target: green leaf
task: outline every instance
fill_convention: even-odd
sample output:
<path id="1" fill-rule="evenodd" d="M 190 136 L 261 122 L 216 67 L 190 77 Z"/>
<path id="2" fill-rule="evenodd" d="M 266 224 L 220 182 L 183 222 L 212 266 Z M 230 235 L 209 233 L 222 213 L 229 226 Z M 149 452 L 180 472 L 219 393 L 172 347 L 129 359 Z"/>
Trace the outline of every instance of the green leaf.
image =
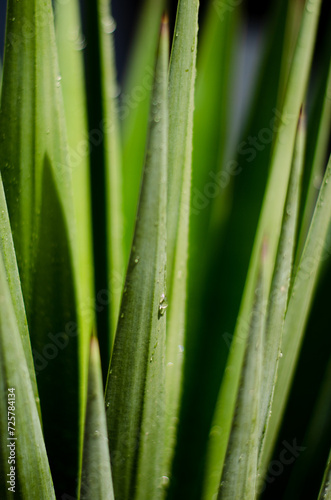
<path id="1" fill-rule="evenodd" d="M 258 455 L 260 438 L 259 432 L 260 428 L 260 407 L 262 392 L 262 375 L 264 347 L 264 338 L 266 307 L 264 279 L 264 262 L 267 252 L 267 239 L 263 244 L 261 252 L 261 266 L 257 283 L 255 302 L 252 309 L 251 320 L 247 339 L 246 348 L 233 421 L 218 494 L 218 500 L 243 499 L 255 500 L 256 496 L 256 490 Z M 221 432 L 221 430 L 214 427 L 212 432 Z"/>
<path id="2" fill-rule="evenodd" d="M 123 256 L 123 239 L 122 200 L 121 155 L 119 137 L 119 128 L 115 96 L 116 90 L 116 78 L 114 52 L 112 32 L 114 28 L 114 20 L 110 16 L 109 0 L 98 0 L 97 4 L 98 12 L 99 42 L 101 69 L 101 86 L 104 127 L 105 173 L 107 235 L 108 251 L 108 281 L 110 285 L 110 317 L 109 360 L 111 355 L 118 318 L 126 262 Z"/>
<path id="3" fill-rule="evenodd" d="M 114 496 L 111 473 L 109 448 L 106 421 L 100 356 L 98 342 L 96 338 L 92 337 L 90 348 L 89 374 L 88 381 L 88 393 L 86 411 L 84 447 L 83 455 L 82 478 L 80 488 L 80 500 L 113 500 Z"/>
<path id="4" fill-rule="evenodd" d="M 264 237 L 268 237 L 268 253 L 266 265 L 266 288 L 268 293 L 270 287 L 276 255 L 280 232 L 291 164 L 299 112 L 306 92 L 315 38 L 320 7 L 320 1 L 311 2 L 307 0 L 306 8 L 304 12 L 288 82 L 281 119 L 278 129 L 270 165 L 270 172 L 251 259 L 246 283 L 232 346 L 219 395 L 213 424 L 220 426 L 222 431 L 219 435 L 210 437 L 205 493 L 205 499 L 212 498 L 217 490 L 218 481 L 217 476 L 222 471 L 234 409 L 236 397 L 244 354 L 248 320 L 251 309 L 257 277 L 257 269 L 259 258 L 259 250 Z"/>
<path id="5" fill-rule="evenodd" d="M 62 81 L 61 81 L 66 123 L 68 132 L 68 141 L 72 179 L 74 209 L 77 226 L 77 244 L 78 250 L 77 273 L 77 288 L 79 312 L 81 320 L 80 343 L 80 393 L 81 415 L 81 445 L 84 431 L 84 413 L 86 404 L 88 356 L 90 334 L 94 330 L 95 316 L 93 307 L 94 299 L 91 212 L 89 161 L 89 139 L 87 131 L 87 112 L 85 94 L 83 56 L 84 40 L 81 29 L 79 6 L 78 0 L 71 0 L 64 2 L 57 0 L 55 4 L 56 37 Z"/>
<path id="6" fill-rule="evenodd" d="M 0 493 L 2 499 L 12 499 L 18 497 L 24 500 L 32 498 L 40 498 L 55 499 L 55 495 L 46 452 L 43 436 L 34 393 L 32 386 L 27 363 L 10 291 L 8 284 L 2 253 L 0 253 L 0 369 L 1 373 L 0 382 L 0 411 L 1 415 L 0 424 L 1 436 L 0 461 L 0 474 L 2 479 L 0 483 Z M 10 471 L 14 471 L 14 484 L 8 483 Z M 12 424 L 6 425 L 10 418 Z M 14 401 L 13 405 L 8 401 Z M 14 490 L 9 489 L 14 486 Z"/>
<path id="7" fill-rule="evenodd" d="M 15 316 L 19 331 L 32 386 L 34 396 L 39 414 L 40 414 L 40 408 L 37 384 L 33 361 L 29 334 L 26 317 L 23 299 L 14 246 L 12 236 L 7 207 L 1 176 L 0 177 L 0 253 L 2 257 L 7 276 L 8 286 L 10 291 L 12 304 L 15 312 Z"/>
<path id="8" fill-rule="evenodd" d="M 168 237 L 167 266 L 167 284 L 170 304 L 167 328 L 166 363 L 166 406 L 167 410 L 166 429 L 165 476 L 168 475 L 174 449 L 180 400 L 182 388 L 182 370 L 184 343 L 184 336 L 186 324 L 187 278 L 188 241 L 189 235 L 189 220 L 192 156 L 193 119 L 197 45 L 199 1 L 180 0 L 178 7 L 170 64 L 169 85 L 169 131 L 168 210 L 167 233 Z"/>
<path id="9" fill-rule="evenodd" d="M 139 196 L 139 190 L 144 158 L 148 124 L 148 117 L 152 90 L 153 86 L 155 59 L 158 42 L 160 21 L 165 5 L 165 0 L 145 0 L 139 19 L 137 30 L 135 34 L 124 79 L 123 87 L 120 97 L 120 114 L 122 133 L 123 182 L 125 189 L 123 193 L 124 203 L 125 237 L 124 262 L 127 263 L 131 246 Z"/>
<path id="10" fill-rule="evenodd" d="M 232 124 L 234 116 L 233 108 L 236 95 L 233 89 L 238 62 L 237 41 L 241 39 L 241 6 L 226 12 L 220 20 L 215 14 L 215 5 L 225 6 L 224 2 L 210 2 L 210 11 L 199 32 L 197 80 L 193 145 L 193 160 L 189 256 L 187 328 L 189 341 L 185 347 L 185 380 L 182 410 L 182 418 L 176 462 L 178 469 L 174 473 L 182 495 L 201 496 L 204 462 L 209 433 L 218 392 L 225 367 L 229 343 L 234 329 L 266 183 L 273 136 L 273 124 L 277 102 L 282 54 L 289 55 L 288 47 L 284 47 L 284 33 L 287 20 L 287 0 L 276 3 L 271 11 L 264 43 L 265 52 L 251 100 L 249 114 L 245 119 L 239 137 L 235 137 Z M 224 130 L 216 133 L 214 120 L 219 121 Z M 254 150 L 250 142 L 255 137 L 258 141 L 258 149 Z M 199 432 L 193 442 L 192 435 L 198 426 Z M 196 411 L 197 406 L 204 411 Z M 232 72 L 229 67 L 231 58 Z M 227 97 L 226 84 L 229 88 Z"/>
<path id="11" fill-rule="evenodd" d="M 330 451 L 322 483 L 320 492 L 319 493 L 318 500 L 330 500 L 331 498 L 331 485 L 330 487 L 331 479 L 331 451 Z"/>
<path id="12" fill-rule="evenodd" d="M 65 492 L 74 494 L 77 470 L 79 409 L 77 315 L 75 286 L 77 282 L 75 224 L 72 189 L 61 87 L 61 78 L 58 69 L 52 7 L 51 1 L 9 0 L 0 119 L 0 164 L 20 276 L 39 388 L 45 440 L 56 491 L 58 495 Z"/>
<path id="13" fill-rule="evenodd" d="M 167 85 L 168 53 L 168 31 L 167 24 L 163 23 L 150 118 L 150 127 L 138 213 L 133 243 L 123 296 L 120 316 L 106 390 L 107 419 L 115 496 L 122 499 L 154 500 L 161 496 L 161 470 L 163 455 L 165 400 L 165 375 L 164 370 L 166 319 L 164 314 L 166 307 L 166 284 L 165 280 L 166 254 L 166 214 L 167 182 L 166 178 L 168 135 Z"/>
<path id="14" fill-rule="evenodd" d="M 278 371 L 278 376 L 274 396 L 273 411 L 267 432 L 264 451 L 261 460 L 263 470 L 267 465 L 279 427 L 284 410 L 295 369 L 302 341 L 318 278 L 321 262 L 325 261 L 329 254 L 330 250 L 327 245 L 327 240 L 331 219 L 331 184 L 330 180 L 331 172 L 331 158 L 330 158 L 316 205 L 313 217 L 298 268 L 295 274 L 285 320 L 282 349 L 283 353 L 283 358 Z"/>
<path id="15" fill-rule="evenodd" d="M 302 175 L 304 162 L 306 128 L 304 115 L 301 113 L 299 120 L 286 201 L 274 272 L 270 290 L 265 331 L 264 335 L 263 374 L 261 389 L 261 415 L 260 426 L 261 447 L 263 451 L 265 433 L 272 413 L 274 388 L 276 383 L 279 360 L 282 356 L 281 348 L 285 317 L 288 301 L 288 297 L 291 278 L 296 236 Z"/>
<path id="16" fill-rule="evenodd" d="M 305 200 L 297 252 L 297 263 L 301 255 L 308 232 L 323 176 L 329 141 L 331 126 L 331 64 L 329 64 L 328 72 L 325 72 L 318 87 L 318 91 L 314 105 L 313 112 L 308 124 L 308 134 L 309 140 L 306 157 L 306 164 L 309 169 L 310 175 Z"/>

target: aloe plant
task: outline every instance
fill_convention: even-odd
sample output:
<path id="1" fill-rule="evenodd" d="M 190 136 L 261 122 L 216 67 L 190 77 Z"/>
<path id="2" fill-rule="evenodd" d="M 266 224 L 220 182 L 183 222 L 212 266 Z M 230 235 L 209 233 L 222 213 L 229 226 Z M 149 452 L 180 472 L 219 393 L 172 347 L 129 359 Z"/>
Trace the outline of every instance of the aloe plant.
<path id="1" fill-rule="evenodd" d="M 330 295 L 331 214 L 330 101 L 330 25 L 326 0 L 275 1 L 264 33 L 265 49 L 246 89 L 238 85 L 247 28 L 243 2 L 209 0 L 206 12 L 200 13 L 198 0 L 178 0 L 173 11 L 165 1 L 144 0 L 119 93 L 118 88 L 115 6 L 107 0 L 32 0 L 7 0 L 4 58 L 0 62 L 0 433 L 0 498 L 81 500 L 234 499 L 330 497 L 330 359 L 329 318 L 316 298 Z M 315 357 L 308 356 L 316 324 L 319 330 Z M 303 411 L 297 410 L 298 395 L 310 405 Z M 244 96 L 248 111 L 243 113 L 236 104 Z M 302 370 L 308 371 L 310 384 L 301 379 Z"/>

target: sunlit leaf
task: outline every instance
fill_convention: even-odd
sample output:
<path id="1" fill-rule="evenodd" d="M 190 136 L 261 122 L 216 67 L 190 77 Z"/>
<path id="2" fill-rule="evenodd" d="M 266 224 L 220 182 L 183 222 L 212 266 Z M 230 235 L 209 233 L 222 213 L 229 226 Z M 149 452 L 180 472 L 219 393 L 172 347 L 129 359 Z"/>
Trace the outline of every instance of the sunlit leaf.
<path id="1" fill-rule="evenodd" d="M 101 366 L 98 342 L 93 336 L 91 340 L 90 353 L 87 403 L 86 412 L 82 474 L 80 489 L 80 500 L 114 500 L 110 463 L 109 447 L 107 431 L 103 389 Z"/>
<path id="2" fill-rule="evenodd" d="M 166 217 L 167 181 L 166 176 L 168 141 L 167 85 L 168 65 L 168 31 L 165 21 L 162 25 L 160 47 L 151 110 L 149 136 L 137 220 L 122 302 L 120 316 L 106 390 L 107 419 L 115 496 L 122 499 L 158 499 L 162 493 L 161 484 L 163 452 L 164 427 L 165 405 L 165 376 L 164 365 L 165 359 L 166 307 L 167 307 L 165 274 L 166 262 Z"/>
<path id="3" fill-rule="evenodd" d="M 328 233 L 331 221 L 331 158 L 330 158 L 324 178 L 302 255 L 296 272 L 291 290 L 285 321 L 282 346 L 283 356 L 282 362 L 279 366 L 278 375 L 274 396 L 273 411 L 270 421 L 261 462 L 263 469 L 267 465 L 284 410 L 297 361 L 304 332 L 316 286 L 321 263 L 328 257 L 330 249 L 327 244 Z"/>
<path id="4" fill-rule="evenodd" d="M 141 175 L 144 161 L 145 147 L 148 125 L 148 118 L 154 75 L 155 58 L 158 41 L 160 21 L 165 4 L 165 0 L 145 0 L 138 22 L 127 66 L 120 98 L 120 116 L 122 133 L 123 153 L 123 182 L 125 186 L 123 194 L 124 204 L 123 204 L 125 227 L 125 244 L 124 251 L 126 264 L 131 246 L 137 208 Z"/>
<path id="5" fill-rule="evenodd" d="M 183 354 L 185 341 L 184 337 L 186 324 L 187 272 L 190 196 L 191 180 L 194 96 L 196 65 L 199 1 L 180 0 L 178 7 L 170 64 L 169 85 L 169 131 L 168 208 L 167 232 L 168 236 L 167 246 L 167 284 L 170 304 L 167 328 L 166 363 L 166 388 L 167 410 L 166 433 L 165 475 L 169 475 L 169 469 L 174 449 L 179 406 L 182 389 L 182 370 Z"/>
<path id="6" fill-rule="evenodd" d="M 27 500 L 31 498 L 40 498 L 55 499 L 54 491 L 39 417 L 24 350 L 8 283 L 2 255 L 0 252 L 0 369 L 1 373 L 0 382 L 0 424 L 1 438 L 0 459 L 0 493 L 2 499 L 13 499 L 17 497 Z"/>
<path id="7" fill-rule="evenodd" d="M 45 440 L 56 492 L 75 493 L 74 478 L 77 472 L 79 407 L 77 316 L 75 287 L 76 283 L 76 255 L 75 222 L 69 159 L 61 89 L 61 79 L 57 62 L 52 6 L 51 1 L 9 0 L 0 119 L 0 164 L 20 276 L 39 388 Z"/>
<path id="8" fill-rule="evenodd" d="M 220 392 L 214 419 L 214 425 L 220 426 L 222 430 L 218 435 L 210 437 L 206 482 L 205 498 L 212 498 L 219 482 L 217 475 L 221 473 L 223 466 L 234 409 L 243 359 L 248 328 L 248 320 L 256 286 L 259 251 L 263 238 L 268 237 L 268 253 L 265 268 L 267 294 L 271 283 L 281 226 L 291 164 L 298 118 L 301 106 L 305 96 L 312 57 L 320 5 L 318 1 L 313 3 L 307 1 L 307 8 L 304 12 L 288 82 L 285 99 L 271 160 L 269 177 L 249 268 L 248 274 L 231 349 Z"/>

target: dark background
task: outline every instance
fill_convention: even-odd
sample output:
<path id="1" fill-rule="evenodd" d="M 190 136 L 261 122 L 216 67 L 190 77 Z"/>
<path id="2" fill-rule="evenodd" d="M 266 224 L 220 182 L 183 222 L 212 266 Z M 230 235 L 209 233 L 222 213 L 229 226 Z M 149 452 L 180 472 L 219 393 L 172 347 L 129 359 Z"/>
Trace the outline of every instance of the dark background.
<path id="1" fill-rule="evenodd" d="M 120 81 L 123 74 L 123 71 L 134 32 L 134 28 L 137 22 L 143 1 L 141 0 L 112 0 L 112 12 L 117 24 L 115 35 L 116 52 L 118 71 Z M 256 0 L 243 0 L 243 6 L 251 21 L 263 21 L 273 2 L 260 2 Z M 0 49 L 2 55 L 3 49 L 6 4 L 6 0 L 0 0 Z M 170 18 L 174 21 L 177 2 L 176 0 L 169 0 L 169 6 Z M 208 0 L 200 0 L 200 6 L 201 17 L 203 17 Z"/>

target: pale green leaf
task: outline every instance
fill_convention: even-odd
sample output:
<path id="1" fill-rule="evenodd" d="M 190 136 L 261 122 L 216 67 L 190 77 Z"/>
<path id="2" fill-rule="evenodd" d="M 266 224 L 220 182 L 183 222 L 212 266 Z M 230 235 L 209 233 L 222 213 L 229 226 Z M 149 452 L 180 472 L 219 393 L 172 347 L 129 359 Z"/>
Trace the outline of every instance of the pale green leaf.
<path id="1" fill-rule="evenodd" d="M 193 120 L 197 45 L 199 1 L 180 0 L 178 7 L 170 64 L 169 85 L 169 122 L 168 219 L 167 223 L 168 239 L 167 283 L 169 296 L 169 314 L 167 326 L 166 365 L 166 396 L 167 404 L 165 467 L 164 475 L 168 475 L 174 449 L 180 400 L 182 387 L 182 372 L 183 354 L 185 341 L 184 336 L 186 324 L 187 276 L 188 243 L 192 156 Z"/>
<path id="2" fill-rule="evenodd" d="M 76 253 L 75 222 L 71 179 L 61 87 L 61 78 L 58 68 L 52 7 L 51 1 L 9 0 L 0 119 L 0 164 L 20 276 L 39 388 L 45 440 L 56 492 L 75 493 L 74 479 L 77 473 L 79 414 L 77 315 L 75 287 L 76 282 Z"/>
<path id="3" fill-rule="evenodd" d="M 2 255 L 0 252 L 0 404 L 1 417 L 0 421 L 1 437 L 0 460 L 0 493 L 2 499 L 10 499 L 19 498 L 26 500 L 33 498 L 39 498 L 56 499 L 53 486 L 39 417 L 24 350 L 8 283 Z M 10 470 L 14 471 L 14 483 L 10 484 Z M 14 399 L 8 394 L 15 394 Z M 9 418 L 12 423 L 7 425 Z M 8 401 L 14 401 L 13 406 Z M 14 490 L 9 489 L 14 486 Z"/>
<path id="4" fill-rule="evenodd" d="M 82 475 L 80 489 L 80 500 L 113 500 L 114 496 L 111 473 L 109 448 L 106 421 L 100 356 L 98 342 L 93 336 L 91 340 L 90 352 L 87 405 L 86 409 L 84 442 Z"/>
<path id="5" fill-rule="evenodd" d="M 302 341 L 318 278 L 321 263 L 327 259 L 330 250 L 327 246 L 327 239 L 331 221 L 331 158 L 330 158 L 316 205 L 313 217 L 300 261 L 294 277 L 294 281 L 291 290 L 285 321 L 282 346 L 283 358 L 278 371 L 278 377 L 275 389 L 273 407 L 273 411 L 267 432 L 264 451 L 261 460 L 262 470 L 266 468 L 279 427 L 284 410 L 299 354 Z"/>
<path id="6" fill-rule="evenodd" d="M 132 240 L 138 201 L 141 176 L 143 166 L 148 123 L 150 100 L 153 86 L 155 59 L 158 41 L 160 21 L 165 4 L 165 0 L 145 0 L 138 22 L 137 30 L 135 34 L 120 96 L 120 113 L 123 149 L 123 181 L 125 188 L 123 193 L 124 201 L 125 240 L 124 257 L 126 265 L 128 259 Z"/>
<path id="7" fill-rule="evenodd" d="M 264 262 L 267 251 L 267 241 L 264 241 L 261 253 L 261 266 L 258 279 L 255 300 L 252 311 L 243 364 L 233 421 L 217 499 L 222 500 L 244 499 L 251 500 L 256 499 L 256 490 L 258 455 L 260 438 L 259 434 L 260 426 L 260 410 L 264 345 L 264 338 L 266 307 L 264 276 Z M 213 427 L 212 433 L 222 432 L 220 428 Z"/>
<path id="8" fill-rule="evenodd" d="M 116 92 L 116 79 L 113 38 L 114 21 L 110 14 L 109 0 L 98 0 L 97 4 L 98 14 L 99 42 L 101 73 L 101 88 L 104 130 L 105 172 L 106 212 L 108 255 L 108 280 L 110 291 L 110 306 L 109 360 L 111 355 L 118 318 L 122 288 L 126 263 L 123 256 L 122 186 L 121 169 L 122 169 L 119 136 L 119 128 L 115 96 Z"/>
<path id="9" fill-rule="evenodd" d="M 301 114 L 299 119 L 288 189 L 275 265 L 268 301 L 268 306 L 266 324 L 264 336 L 263 372 L 260 409 L 261 413 L 260 427 L 261 449 L 264 445 L 264 438 L 272 410 L 273 393 L 276 381 L 279 361 L 282 356 L 281 348 L 286 309 L 291 278 L 296 236 L 302 176 L 304 161 L 306 126 L 305 117 Z"/>
<path id="10" fill-rule="evenodd" d="M 10 291 L 12 304 L 15 312 L 15 316 L 19 331 L 27 365 L 35 398 L 37 405 L 38 411 L 40 414 L 40 408 L 36 378 L 33 361 L 29 334 L 24 305 L 21 288 L 20 277 L 19 277 L 16 258 L 7 208 L 2 181 L 0 174 L 0 253 L 2 257 L 7 276 L 8 286 Z"/>
<path id="11" fill-rule="evenodd" d="M 61 81 L 66 123 L 68 132 L 68 143 L 72 176 L 74 210 L 77 227 L 77 243 L 78 251 L 77 272 L 76 276 L 79 312 L 81 320 L 80 343 L 80 393 L 81 415 L 81 441 L 83 437 L 85 402 L 87 390 L 87 374 L 89 339 L 94 327 L 95 318 L 94 311 L 91 305 L 94 301 L 93 278 L 92 236 L 91 217 L 89 146 L 87 127 L 87 115 L 84 80 L 83 55 L 82 51 L 85 42 L 82 33 L 78 0 L 70 0 L 63 2 L 56 0 L 55 5 L 56 37 L 59 59 L 59 65 L 62 79 Z"/>
<path id="12" fill-rule="evenodd" d="M 165 400 L 165 381 L 164 364 L 165 360 L 166 306 L 166 218 L 167 182 L 166 178 L 168 135 L 167 92 L 168 54 L 168 36 L 167 25 L 163 23 L 150 118 L 150 129 L 136 227 L 123 296 L 120 316 L 106 390 L 107 419 L 115 496 L 124 500 L 153 500 L 161 497 L 161 470 L 163 455 Z"/>
<path id="13" fill-rule="evenodd" d="M 291 164 L 298 118 L 301 106 L 305 96 L 313 51 L 321 2 L 307 0 L 290 72 L 282 113 L 271 160 L 269 177 L 251 259 L 243 297 L 234 336 L 233 342 L 223 380 L 215 413 L 214 424 L 220 426 L 222 431 L 219 435 L 210 437 L 205 494 L 206 499 L 212 498 L 217 488 L 224 461 L 234 409 L 243 359 L 248 328 L 248 319 L 251 309 L 257 277 L 257 269 L 259 258 L 259 249 L 265 236 L 268 240 L 268 252 L 266 266 L 266 288 L 268 293 L 272 277 L 280 232 Z"/>

